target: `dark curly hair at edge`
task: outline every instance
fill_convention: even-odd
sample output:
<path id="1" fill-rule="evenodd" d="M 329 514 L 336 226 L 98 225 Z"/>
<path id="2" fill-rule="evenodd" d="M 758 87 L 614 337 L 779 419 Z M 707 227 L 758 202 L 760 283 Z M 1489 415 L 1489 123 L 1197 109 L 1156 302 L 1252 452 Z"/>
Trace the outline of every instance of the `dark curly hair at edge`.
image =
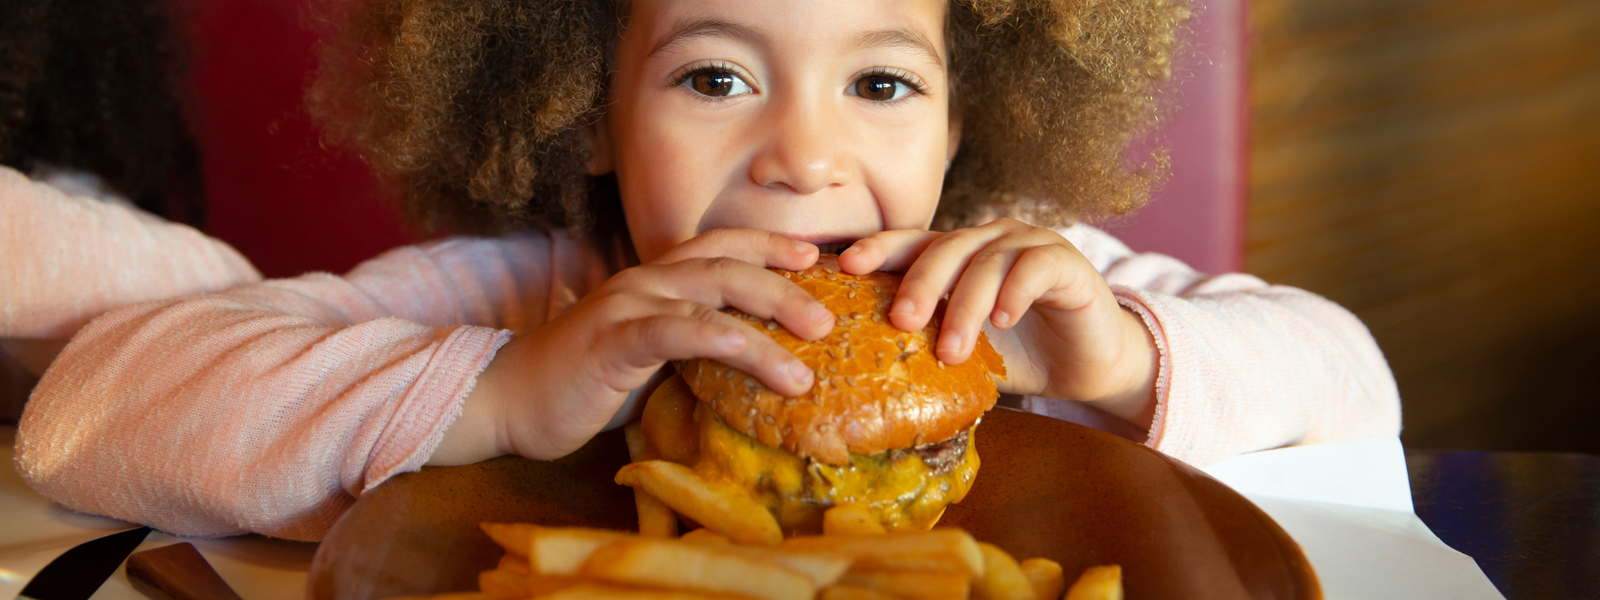
<path id="1" fill-rule="evenodd" d="M 620 22 L 618 0 L 357 0 L 355 4 L 327 8 L 323 23 L 338 27 L 327 34 L 317 79 L 308 92 L 309 105 L 333 143 L 354 147 L 396 190 L 410 218 L 429 229 L 446 228 L 465 233 L 492 233 L 539 225 L 614 235 L 623 226 L 613 177 L 587 176 L 579 129 L 603 112 L 610 55 Z M 964 123 L 961 147 L 946 177 L 935 228 L 957 227 L 997 214 L 1019 215 L 1041 226 L 1124 215 L 1140 207 L 1167 170 L 1164 152 L 1128 157 L 1129 141 L 1152 128 L 1161 110 L 1157 89 L 1169 76 L 1180 30 L 1190 14 L 1183 0 L 957 0 L 951 3 L 947 35 L 953 71 L 952 96 Z"/>
<path id="2" fill-rule="evenodd" d="M 190 134 L 181 100 L 186 94 L 187 51 L 172 8 L 165 0 L 0 0 L 0 163 L 26 173 L 42 165 L 83 170 L 98 176 L 110 187 L 149 212 L 198 226 L 203 224 L 206 209 L 199 149 Z"/>

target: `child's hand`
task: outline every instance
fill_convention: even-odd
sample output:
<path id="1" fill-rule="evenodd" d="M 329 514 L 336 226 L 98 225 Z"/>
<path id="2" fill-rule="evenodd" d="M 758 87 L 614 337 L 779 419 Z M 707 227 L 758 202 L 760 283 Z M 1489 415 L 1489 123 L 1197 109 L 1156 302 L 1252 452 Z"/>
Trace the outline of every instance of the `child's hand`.
<path id="1" fill-rule="evenodd" d="M 800 287 L 764 267 L 800 270 L 814 265 L 819 252 L 814 245 L 774 234 L 750 230 L 718 230 L 698 236 L 649 263 L 621 271 L 550 322 L 509 342 L 479 377 L 462 414 L 446 434 L 428 464 L 461 464 L 509 453 L 549 460 L 573 452 L 601 430 L 633 390 L 643 385 L 669 360 L 710 357 L 753 375 L 779 394 L 800 395 L 811 388 L 813 373 L 770 337 L 754 331 L 749 324 L 717 309 L 730 306 L 759 317 L 774 319 L 799 337 L 816 340 L 830 333 L 835 316 Z"/>
<path id="2" fill-rule="evenodd" d="M 1001 391 L 1086 401 L 1142 427 L 1148 426 L 1154 407 L 1154 383 L 1158 357 L 1153 341 L 1140 317 L 1120 307 L 1102 276 L 1076 248 L 1056 232 L 1009 219 L 1001 219 L 982 226 L 945 233 L 916 230 L 885 231 L 854 243 L 840 258 L 841 269 L 856 275 L 878 270 L 907 272 L 890 312 L 891 323 L 908 332 L 922 328 L 933 317 L 940 298 L 950 294 L 935 351 L 942 361 L 954 364 L 966 361 L 986 320 L 1002 331 L 989 331 L 992 342 L 1005 358 L 1008 374 Z"/>

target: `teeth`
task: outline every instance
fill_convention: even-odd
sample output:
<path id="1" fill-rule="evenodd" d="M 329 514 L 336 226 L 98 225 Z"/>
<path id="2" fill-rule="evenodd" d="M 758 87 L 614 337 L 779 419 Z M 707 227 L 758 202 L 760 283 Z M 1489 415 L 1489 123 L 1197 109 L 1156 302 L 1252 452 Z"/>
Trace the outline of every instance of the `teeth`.
<path id="1" fill-rule="evenodd" d="M 819 244 L 818 246 L 820 254 L 840 254 L 854 242 L 842 242 L 840 243 Z"/>

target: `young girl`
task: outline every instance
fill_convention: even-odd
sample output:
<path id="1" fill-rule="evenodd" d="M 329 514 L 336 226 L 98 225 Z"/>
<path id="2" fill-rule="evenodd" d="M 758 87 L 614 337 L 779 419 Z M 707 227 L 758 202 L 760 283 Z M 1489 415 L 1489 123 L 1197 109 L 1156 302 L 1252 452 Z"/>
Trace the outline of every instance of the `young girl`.
<path id="1" fill-rule="evenodd" d="M 1165 74 L 1184 8 L 1161 0 L 1085 3 L 916 0 L 734 0 L 502 3 L 376 0 L 347 30 L 313 94 L 323 116 L 399 186 L 414 216 L 462 230 L 524 229 L 498 238 L 456 238 L 390 252 L 341 277 L 318 274 L 115 311 L 85 327 L 42 381 L 18 434 L 18 467 L 36 488 L 72 508 L 144 522 L 183 535 L 224 535 L 249 531 L 316 540 L 361 491 L 425 464 L 461 464 L 509 453 L 540 459 L 564 456 L 630 413 L 629 402 L 669 360 L 709 356 L 751 373 L 778 393 L 798 394 L 812 386 L 813 373 L 767 338 L 717 310 L 726 306 L 773 319 L 803 338 L 825 336 L 835 317 L 769 267 L 802 269 L 833 249 L 847 271 L 904 270 L 907 278 L 890 311 L 897 328 L 920 328 L 948 295 L 937 353 L 947 363 L 965 360 L 979 331 L 987 331 L 1007 361 L 1006 392 L 1027 395 L 1034 411 L 1091 414 L 1174 456 L 1199 464 L 1251 449 L 1397 433 L 1398 401 L 1388 367 L 1359 321 L 1321 298 L 1242 275 L 1204 277 L 1166 257 L 1137 255 L 1082 220 L 1130 210 L 1146 196 L 1152 174 L 1124 168 L 1126 142 L 1153 116 L 1152 90 Z M 1028 214 L 1035 224 L 989 216 Z"/>

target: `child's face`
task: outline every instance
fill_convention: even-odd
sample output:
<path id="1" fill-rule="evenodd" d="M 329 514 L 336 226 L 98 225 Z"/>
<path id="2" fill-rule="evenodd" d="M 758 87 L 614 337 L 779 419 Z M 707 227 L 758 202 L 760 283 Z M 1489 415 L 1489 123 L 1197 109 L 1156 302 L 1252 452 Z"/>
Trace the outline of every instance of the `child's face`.
<path id="1" fill-rule="evenodd" d="M 818 244 L 853 241 L 884 229 L 928 228 L 935 213 L 947 161 L 953 155 L 960 127 L 950 119 L 944 34 L 945 0 L 634 0 L 625 31 L 618 42 L 609 105 L 596 142 L 594 169 L 616 168 L 629 230 L 640 259 L 648 261 L 706 230 L 732 227 L 762 229 Z"/>

